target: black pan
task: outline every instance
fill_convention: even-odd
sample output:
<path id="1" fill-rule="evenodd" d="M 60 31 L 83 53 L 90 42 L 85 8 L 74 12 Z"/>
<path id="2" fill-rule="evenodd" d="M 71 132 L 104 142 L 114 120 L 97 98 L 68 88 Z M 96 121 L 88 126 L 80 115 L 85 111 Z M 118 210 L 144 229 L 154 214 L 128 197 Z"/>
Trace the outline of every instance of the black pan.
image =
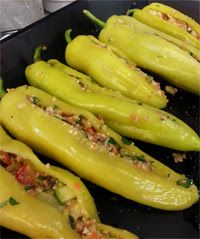
<path id="1" fill-rule="evenodd" d="M 73 29 L 73 37 L 79 34 L 92 34 L 97 35 L 99 29 L 87 20 L 82 13 L 82 9 L 88 9 L 105 21 L 111 14 L 123 14 L 129 9 L 134 7 L 141 8 L 151 2 L 142 0 L 132 1 L 123 0 L 103 1 L 88 0 L 75 2 L 29 26 L 1 41 L 1 76 L 4 80 L 5 87 L 12 88 L 27 83 L 24 74 L 24 70 L 27 65 L 32 63 L 34 48 L 41 44 L 46 44 L 49 50 L 43 55 L 43 59 L 56 58 L 64 62 L 64 53 L 65 45 L 64 32 L 68 27 Z M 137 234 L 140 238 L 144 238 L 148 239 L 152 238 L 199 238 L 199 205 L 197 204 L 186 210 L 177 212 L 167 212 L 141 205 L 132 201 L 123 198 L 108 191 L 83 180 L 94 198 L 103 223 L 126 229 Z M 134 143 L 148 153 L 166 164 L 178 172 L 184 174 L 188 177 L 193 179 L 195 184 L 199 186 L 199 154 L 196 152 L 186 152 L 187 158 L 183 163 L 174 163 L 172 153 L 176 151 L 144 143 L 135 140 Z M 183 120 L 185 122 L 198 133 L 199 131 L 199 98 L 180 89 L 174 97 L 169 96 L 170 101 L 166 110 Z M 191 1 L 172 0 L 170 1 L 160 1 L 174 7 L 191 16 L 199 22 L 199 16 L 200 2 L 195 0 Z M 25 238 L 24 236 L 6 229 L 2 227 L 1 234 L 1 238 Z M 157 76 L 154 76 L 156 80 L 161 82 L 163 87 L 166 83 Z M 42 158 L 45 162 L 48 160 L 43 157 Z"/>

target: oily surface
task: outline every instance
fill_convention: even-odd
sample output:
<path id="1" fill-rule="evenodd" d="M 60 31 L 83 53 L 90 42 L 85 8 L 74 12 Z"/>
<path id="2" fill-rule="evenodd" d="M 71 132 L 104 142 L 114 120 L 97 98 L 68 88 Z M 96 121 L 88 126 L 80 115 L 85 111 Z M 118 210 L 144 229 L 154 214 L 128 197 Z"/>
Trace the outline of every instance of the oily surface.
<path id="1" fill-rule="evenodd" d="M 102 1 L 85 1 L 74 3 L 36 23 L 21 32 L 10 37 L 2 42 L 1 51 L 2 59 L 1 64 L 2 78 L 5 79 L 5 87 L 15 87 L 27 83 L 25 79 L 24 72 L 26 66 L 32 63 L 34 48 L 40 44 L 46 44 L 49 50 L 42 56 L 47 59 L 54 58 L 61 60 L 64 64 L 64 51 L 65 47 L 64 32 L 67 28 L 73 28 L 73 36 L 80 34 L 97 34 L 97 28 L 85 18 L 81 12 L 84 9 L 88 9 L 96 15 L 104 20 L 114 14 L 123 14 L 130 8 L 136 7 L 141 8 L 151 1 L 136 1 L 136 5 L 133 5 L 132 1 L 116 1 L 112 1 L 102 4 Z M 198 221 L 197 204 L 187 210 L 178 212 L 166 212 L 146 207 L 123 198 L 94 185 L 84 181 L 92 194 L 100 214 L 100 218 L 104 223 L 130 230 L 142 238 L 198 238 Z M 174 151 L 149 144 L 134 141 L 137 146 L 178 172 L 185 174 L 188 177 L 193 179 L 194 183 L 198 185 L 198 153 L 194 152 L 190 153 L 186 153 L 187 158 L 183 163 L 175 164 L 172 155 Z M 178 117 L 198 132 L 198 119 L 199 115 L 198 111 L 199 103 L 198 97 L 184 91 L 179 90 L 175 96 L 169 96 L 169 103 L 166 110 Z M 198 2 L 180 1 L 169 1 L 171 5 L 197 19 L 198 19 Z M 25 238 L 21 235 L 2 229 L 2 237 L 6 238 Z M 162 87 L 167 84 L 156 76 L 155 79 L 161 81 Z M 47 159 L 42 159 L 47 163 Z"/>

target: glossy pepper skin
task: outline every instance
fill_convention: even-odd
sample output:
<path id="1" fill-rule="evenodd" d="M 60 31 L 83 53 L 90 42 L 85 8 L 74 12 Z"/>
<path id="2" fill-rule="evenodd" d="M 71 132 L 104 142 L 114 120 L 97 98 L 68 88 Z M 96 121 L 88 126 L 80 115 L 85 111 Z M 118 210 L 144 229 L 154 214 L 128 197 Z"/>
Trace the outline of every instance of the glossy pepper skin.
<path id="1" fill-rule="evenodd" d="M 144 32 L 157 36 L 166 40 L 176 45 L 180 48 L 184 50 L 191 56 L 199 62 L 200 62 L 200 50 L 189 43 L 185 41 L 178 39 L 164 32 L 160 31 L 157 29 L 150 27 L 152 26 L 145 25 L 142 21 L 141 23 L 138 19 L 134 18 L 127 17 L 126 20 L 126 24 L 129 24 L 133 26 L 137 31 Z M 133 12 L 133 13 L 138 11 L 138 9 L 134 9 Z"/>
<path id="2" fill-rule="evenodd" d="M 115 48 L 99 41 L 95 37 L 91 36 L 80 35 L 74 39 L 67 45 L 65 53 L 65 58 L 68 65 L 89 75 L 97 82 L 101 85 L 108 88 L 122 92 L 122 94 L 133 99 L 141 101 L 158 108 L 164 108 L 167 103 L 166 95 L 161 91 L 158 83 L 154 82 L 152 78 L 145 74 L 137 68 L 134 63 L 127 59 L 127 58 L 122 52 Z"/>
<path id="3" fill-rule="evenodd" d="M 148 5 L 141 10 L 137 9 L 133 11 L 133 16 L 140 21 L 152 27 L 168 34 L 186 42 L 187 42 L 197 48 L 200 49 L 200 25 L 194 20 L 186 15 L 175 9 L 166 5 L 159 3 L 153 3 Z"/>
<path id="4" fill-rule="evenodd" d="M 25 74 L 28 81 L 32 86 L 39 88 L 55 96 L 60 100 L 78 107 L 86 109 L 97 115 L 101 115 L 108 124 L 109 122 L 109 127 L 114 128 L 115 131 L 125 136 L 138 139 L 147 142 L 179 150 L 190 151 L 200 150 L 200 140 L 197 134 L 183 122 L 174 116 L 166 112 L 130 99 L 123 96 L 118 92 L 107 89 L 100 86 L 93 82 L 91 78 L 67 66 L 56 60 L 51 60 L 47 62 L 41 61 L 35 63 L 27 67 L 25 71 Z M 116 128 L 116 124 L 121 126 Z"/>
<path id="5" fill-rule="evenodd" d="M 199 62 L 200 62 L 200 50 L 192 45 L 188 42 L 178 39 L 164 32 L 160 31 L 157 29 L 150 27 L 152 26 L 147 25 L 135 18 L 129 18 L 131 17 L 127 18 L 126 19 L 126 24 L 132 25 L 138 31 L 149 33 L 160 37 L 176 45 L 180 48 L 184 50 L 195 59 Z M 99 25 L 102 28 L 104 28 L 105 24 L 104 22 L 97 18 L 90 12 L 88 10 L 84 10 L 83 12 L 85 16 L 95 23 Z M 137 9 L 132 9 L 127 12 L 128 15 L 133 14 L 139 10 Z"/>
<path id="6" fill-rule="evenodd" d="M 138 66 L 151 71 L 161 76 L 173 84 L 179 87 L 191 92 L 195 94 L 200 94 L 200 64 L 190 55 L 185 51 L 176 45 L 156 35 L 153 35 L 148 32 L 141 32 L 135 25 L 135 20 L 131 17 L 125 16 L 113 16 L 108 19 L 104 28 L 100 33 L 99 37 L 100 41 L 104 42 L 119 48 L 131 60 L 135 62 Z M 133 20 L 133 24 L 130 23 L 132 18 Z"/>
<path id="7" fill-rule="evenodd" d="M 158 161 L 152 158 L 133 145 L 129 145 L 125 144 L 121 136 L 108 128 L 99 120 L 87 111 L 68 105 L 60 101 L 40 90 L 32 87 L 23 86 L 7 93 L 0 102 L 0 106 L 1 120 L 4 126 L 16 137 L 30 145 L 37 151 L 47 156 L 52 157 L 59 162 L 68 167 L 79 175 L 96 184 L 130 199 L 140 203 L 165 210 L 181 210 L 189 207 L 198 200 L 198 194 L 197 189 L 194 184 L 187 188 L 177 184 L 177 180 L 186 180 L 184 175 L 178 174 Z M 35 108 L 27 99 L 27 95 L 38 97 L 43 105 L 52 106 L 56 104 L 62 112 L 69 114 L 80 114 L 87 118 L 92 126 L 101 133 L 113 138 L 121 148 L 123 155 L 130 155 L 134 157 L 141 157 L 149 163 L 153 164 L 151 171 L 146 171 L 134 165 L 123 156 L 116 156 L 108 151 L 102 145 L 94 145 L 94 142 L 84 136 L 75 128 L 57 118 L 51 116 L 36 106 Z"/>
<path id="8" fill-rule="evenodd" d="M 70 227 L 66 222 L 66 218 L 61 214 L 54 208 L 47 204 L 29 195 L 23 189 L 20 184 L 16 181 L 14 177 L 1 167 L 0 170 L 0 178 L 1 176 L 0 185 L 1 187 L 0 200 L 3 201 L 7 200 L 10 196 L 14 197 L 20 204 L 13 206 L 7 205 L 0 209 L 0 225 L 21 233 L 35 239 L 39 238 L 50 239 L 61 239 L 66 238 L 81 239 Z"/>
<path id="9" fill-rule="evenodd" d="M 33 238 L 40 238 L 57 239 L 61 238 L 66 239 L 82 239 L 74 230 L 73 231 L 67 222 L 66 215 L 63 215 L 54 208 L 46 203 L 30 195 L 23 188 L 11 174 L 1 167 L 0 169 L 1 183 L 0 202 L 4 201 L 11 196 L 17 200 L 19 204 L 15 206 L 6 205 L 5 207 L 0 209 L 0 224 L 5 227 L 17 231 Z M 99 223 L 99 219 L 94 202 L 88 190 L 78 177 L 75 176 L 71 173 L 63 169 L 54 166 L 46 167 L 34 154 L 31 149 L 21 142 L 13 139 L 7 135 L 0 125 L 0 133 L 1 137 L 0 146 L 0 150 L 16 154 L 28 160 L 34 165 L 34 168 L 41 172 L 45 172 L 50 175 L 60 180 L 60 181 L 68 186 L 69 190 L 73 191 L 73 193 L 77 198 L 80 205 L 85 214 L 97 221 L 97 229 L 101 231 L 108 230 L 114 238 L 131 239 L 138 239 L 138 237 L 125 230 L 114 228 L 110 226 Z"/>
<path id="10" fill-rule="evenodd" d="M 2 167 L 0 170 L 1 183 L 0 202 L 7 200 L 11 196 L 15 198 L 20 204 L 12 207 L 8 205 L 0 209 L 0 225 L 22 233 L 32 238 L 56 238 L 54 239 L 63 238 L 80 238 L 71 228 L 67 222 L 66 218 L 53 207 L 26 192 L 21 184 L 9 173 Z M 1 138 L 0 143 L 0 150 L 18 155 L 29 161 L 37 171 L 44 172 L 58 179 L 67 185 L 70 190 L 75 194 L 82 208 L 92 217 L 99 221 L 94 201 L 86 188 L 79 178 L 67 171 L 56 167 L 51 166 L 50 168 L 46 167 L 36 156 L 31 149 L 21 142 L 13 139 L 7 135 L 0 125 L 0 134 Z"/>

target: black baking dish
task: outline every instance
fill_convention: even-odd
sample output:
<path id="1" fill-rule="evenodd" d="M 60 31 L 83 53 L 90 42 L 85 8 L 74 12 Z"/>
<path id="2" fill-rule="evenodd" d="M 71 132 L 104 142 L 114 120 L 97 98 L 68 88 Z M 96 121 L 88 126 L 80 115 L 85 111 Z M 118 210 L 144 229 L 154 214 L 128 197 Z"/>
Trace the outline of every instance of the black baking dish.
<path id="1" fill-rule="evenodd" d="M 47 45 L 48 49 L 43 56 L 44 59 L 56 58 L 64 62 L 64 50 L 66 45 L 64 37 L 64 32 L 68 27 L 73 29 L 73 37 L 79 34 L 89 34 L 98 35 L 98 29 L 83 16 L 82 9 L 88 9 L 105 21 L 110 16 L 114 14 L 124 14 L 129 9 L 135 7 L 140 8 L 151 2 L 142 0 L 132 1 L 123 0 L 101 1 L 87 0 L 89 1 L 77 1 L 50 15 L 1 41 L 1 76 L 4 80 L 4 84 L 6 88 L 12 88 L 27 83 L 25 79 L 24 72 L 25 67 L 33 62 L 33 54 L 35 47 L 41 44 Z M 197 204 L 186 210 L 177 212 L 167 212 L 147 207 L 123 198 L 94 185 L 84 180 L 85 183 L 95 200 L 102 222 L 107 224 L 126 229 L 135 233 L 141 238 L 191 238 L 198 238 L 198 232 L 200 228 L 199 221 L 199 205 Z M 172 158 L 172 154 L 174 151 L 138 141 L 134 141 L 137 146 L 175 170 L 193 179 L 196 185 L 199 185 L 199 154 L 196 152 L 186 152 L 187 160 L 180 164 L 175 164 Z M 183 120 L 198 133 L 199 131 L 199 98 L 180 89 L 175 96 L 169 97 L 170 101 L 166 110 Z M 199 22 L 199 15 L 200 1 L 184 1 L 172 0 L 170 1 L 160 1 L 176 8 L 189 15 Z M 2 227 L 1 232 L 1 238 L 25 238 L 24 236 L 6 229 Z M 154 77 L 164 85 L 166 84 L 157 76 Z"/>

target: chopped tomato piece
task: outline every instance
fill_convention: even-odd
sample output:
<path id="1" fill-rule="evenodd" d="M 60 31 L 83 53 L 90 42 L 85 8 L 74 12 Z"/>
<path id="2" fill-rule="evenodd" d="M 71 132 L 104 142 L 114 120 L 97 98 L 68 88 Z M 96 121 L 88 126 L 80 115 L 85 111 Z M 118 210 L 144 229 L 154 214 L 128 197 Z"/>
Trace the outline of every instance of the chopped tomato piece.
<path id="1" fill-rule="evenodd" d="M 82 189 L 81 188 L 81 186 L 79 182 L 76 182 L 74 185 L 74 187 L 78 190 Z"/>
<path id="2" fill-rule="evenodd" d="M 21 184 L 26 185 L 33 185 L 35 182 L 36 178 L 36 174 L 30 166 L 26 164 L 25 164 L 21 166 L 18 170 L 15 177 L 16 177 L 17 181 L 19 181 Z"/>

